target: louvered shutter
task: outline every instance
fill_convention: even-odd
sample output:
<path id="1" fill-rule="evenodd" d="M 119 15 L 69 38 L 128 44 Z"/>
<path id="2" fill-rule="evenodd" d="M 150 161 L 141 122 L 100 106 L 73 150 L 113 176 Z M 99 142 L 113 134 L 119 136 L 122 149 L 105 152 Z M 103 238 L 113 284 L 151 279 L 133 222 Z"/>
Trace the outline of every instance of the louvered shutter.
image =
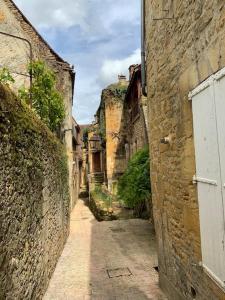
<path id="1" fill-rule="evenodd" d="M 225 182 L 225 122 L 225 94 L 221 90 L 225 91 L 225 80 L 223 83 L 224 85 L 219 84 L 213 76 L 201 85 L 190 94 L 192 101 L 194 137 L 196 168 L 195 182 L 196 180 L 198 188 L 198 195 L 200 222 L 202 257 L 202 262 L 205 269 L 220 285 L 224 286 L 225 278 L 225 260 L 224 237 L 225 232 L 224 219 L 224 204 L 225 188 L 223 188 L 223 180 L 222 175 L 224 171 L 224 184 Z M 219 120 L 223 114 L 223 121 Z"/>

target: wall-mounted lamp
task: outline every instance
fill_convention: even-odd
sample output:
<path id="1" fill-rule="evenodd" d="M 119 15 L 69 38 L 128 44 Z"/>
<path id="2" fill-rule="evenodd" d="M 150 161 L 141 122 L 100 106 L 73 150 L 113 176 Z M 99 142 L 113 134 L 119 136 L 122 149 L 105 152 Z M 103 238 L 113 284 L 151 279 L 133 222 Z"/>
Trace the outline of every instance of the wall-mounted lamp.
<path id="1" fill-rule="evenodd" d="M 167 136 L 165 137 L 160 139 L 160 143 L 165 144 L 171 144 L 172 141 L 171 136 Z"/>
<path id="2" fill-rule="evenodd" d="M 99 149 L 100 147 L 101 140 L 99 136 L 93 135 L 95 136 L 92 136 L 89 140 L 90 148 L 93 149 Z"/>

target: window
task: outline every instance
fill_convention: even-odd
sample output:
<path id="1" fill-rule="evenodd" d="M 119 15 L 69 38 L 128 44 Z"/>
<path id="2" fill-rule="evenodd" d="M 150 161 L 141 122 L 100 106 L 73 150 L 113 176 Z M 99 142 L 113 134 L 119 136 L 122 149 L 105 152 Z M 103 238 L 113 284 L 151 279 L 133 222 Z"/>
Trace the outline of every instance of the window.
<path id="1" fill-rule="evenodd" d="M 225 68 L 215 75 L 212 76 L 190 93 L 189 97 L 192 101 L 193 117 L 194 136 L 196 167 L 196 174 L 194 178 L 197 184 L 200 220 L 202 259 L 203 266 L 207 273 L 222 286 L 225 287 L 225 214 L 224 208 L 225 206 Z"/>
<path id="2" fill-rule="evenodd" d="M 134 90 L 132 94 L 131 112 L 131 116 L 133 122 L 137 117 L 138 117 L 140 108 L 139 107 L 139 95 L 138 86 L 136 85 Z"/>

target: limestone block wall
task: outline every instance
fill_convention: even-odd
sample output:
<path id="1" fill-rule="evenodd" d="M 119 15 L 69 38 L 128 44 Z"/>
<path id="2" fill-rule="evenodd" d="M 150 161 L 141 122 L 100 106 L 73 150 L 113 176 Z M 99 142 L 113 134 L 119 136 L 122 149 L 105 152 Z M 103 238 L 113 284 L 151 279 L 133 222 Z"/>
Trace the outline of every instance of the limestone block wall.
<path id="1" fill-rule="evenodd" d="M 123 113 L 123 133 L 125 134 L 126 144 L 126 152 L 127 161 L 139 150 L 143 149 L 146 146 L 148 146 L 148 112 L 147 99 L 142 93 L 141 65 L 133 65 L 129 67 L 130 73 L 130 77 L 129 84 L 124 102 Z"/>
<path id="2" fill-rule="evenodd" d="M 8 88 L 0 87 L 0 229 L 0 299 L 10 300 L 15 299 L 42 299 L 42 298 L 68 235 L 69 227 L 70 204 L 67 161 L 66 154 L 64 147 L 30 109 L 24 108 Z"/>
<path id="3" fill-rule="evenodd" d="M 30 51 L 28 43 L 24 41 L 7 36 L 2 35 L 0 34 L 1 47 L 0 52 L 0 66 L 6 67 L 9 69 L 16 81 L 15 87 L 17 86 L 19 87 L 23 85 L 29 86 L 29 75 L 27 71 L 27 66 L 30 62 L 29 55 L 30 57 Z M 0 11 L 1 15 L 0 22 L 0 31 L 25 38 L 27 37 L 23 34 L 21 34 L 22 30 L 20 25 L 15 19 L 14 15 L 10 11 L 5 1 L 1 0 L 0 3 Z M 24 74 L 24 76 L 19 75 L 18 73 Z"/>
<path id="4" fill-rule="evenodd" d="M 151 177 L 155 224 L 158 241 L 159 257 L 160 283 L 171 299 L 225 299 L 225 294 L 203 271 L 198 265 L 201 260 L 201 248 L 198 203 L 196 187 L 192 182 L 192 178 L 195 173 L 195 161 L 193 137 L 192 114 L 191 103 L 188 99 L 188 93 L 201 82 L 212 74 L 225 66 L 225 10 L 224 1 L 213 1 L 199 0 L 182 1 L 176 0 L 170 2 L 167 10 L 163 9 L 163 1 L 145 0 L 147 68 L 150 141 L 151 163 Z M 168 135 L 172 136 L 172 145 L 167 145 L 160 144 L 160 139 Z"/>
<path id="5" fill-rule="evenodd" d="M 72 131 L 67 129 L 72 129 L 72 111 L 74 75 L 69 64 L 61 59 L 40 36 L 35 29 L 17 8 L 11 0 L 0 0 L 0 31 L 1 31 L 27 39 L 32 44 L 33 60 L 42 60 L 55 72 L 57 79 L 57 87 L 63 96 L 66 114 L 62 130 L 62 134 L 67 150 L 69 173 L 70 182 L 71 204 L 71 208 L 75 200 L 73 197 L 73 159 L 72 136 Z M 24 41 L 5 36 L 0 34 L 0 67 L 4 66 L 10 69 L 15 80 L 15 84 L 11 84 L 11 88 L 17 93 L 18 88 L 22 86 L 29 87 L 30 83 L 27 71 L 27 67 L 30 62 L 30 50 L 28 44 Z M 19 73 L 25 74 L 23 75 L 17 73 Z"/>
<path id="6" fill-rule="evenodd" d="M 112 91 L 108 90 L 103 91 L 103 96 L 105 100 L 105 109 L 106 131 L 106 165 L 108 184 L 109 190 L 114 193 L 114 182 L 116 186 L 117 178 L 124 172 L 126 165 L 125 144 L 123 140 L 123 130 L 121 130 L 123 127 L 122 119 L 123 111 L 123 100 L 119 98 L 116 98 Z"/>
<path id="7" fill-rule="evenodd" d="M 130 119 L 129 115 L 125 117 L 124 118 L 125 125 L 126 127 L 127 139 L 129 146 L 129 158 L 131 158 L 137 151 L 142 149 L 146 146 L 148 146 L 148 137 L 147 126 L 143 108 L 141 105 L 139 115 L 135 121 L 133 123 Z"/>

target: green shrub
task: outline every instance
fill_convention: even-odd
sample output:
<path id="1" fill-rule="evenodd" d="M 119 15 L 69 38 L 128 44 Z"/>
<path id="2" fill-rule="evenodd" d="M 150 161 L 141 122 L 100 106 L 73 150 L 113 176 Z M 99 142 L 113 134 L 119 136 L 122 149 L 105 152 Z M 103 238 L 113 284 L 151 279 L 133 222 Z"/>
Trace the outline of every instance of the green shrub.
<path id="1" fill-rule="evenodd" d="M 3 67 L 5 68 L 1 68 L 0 71 L 0 83 L 5 84 L 14 83 L 15 81 L 14 79 L 7 68 Z"/>
<path id="2" fill-rule="evenodd" d="M 88 135 L 90 131 L 88 127 L 87 127 L 83 129 L 83 139 L 84 147 L 87 148 L 88 148 Z"/>
<path id="3" fill-rule="evenodd" d="M 30 99 L 30 94 L 32 97 L 32 107 L 43 122 L 53 131 L 57 130 L 65 117 L 65 109 L 62 95 L 57 91 L 56 86 L 56 77 L 53 71 L 46 66 L 44 62 L 40 61 L 36 61 L 29 65 L 28 71 L 32 73 L 33 79 L 33 83 L 31 89 L 25 89 L 24 87 L 19 90 L 19 95 L 20 99 L 24 102 L 29 103 Z"/>
<path id="4" fill-rule="evenodd" d="M 111 207 L 112 203 L 112 199 L 110 195 L 105 192 L 104 192 L 100 186 L 96 186 L 94 190 L 94 191 L 91 192 L 91 195 L 95 201 L 100 201 L 104 202 L 105 207 L 107 208 Z"/>
<path id="5" fill-rule="evenodd" d="M 148 149 L 144 149 L 137 152 L 132 158 L 128 164 L 128 166 L 124 174 L 120 178 L 118 182 L 118 190 L 117 195 L 120 200 L 128 207 L 133 209 L 137 209 L 139 207 L 143 207 L 145 201 L 149 198 L 151 193 L 150 176 L 149 153 Z"/>

